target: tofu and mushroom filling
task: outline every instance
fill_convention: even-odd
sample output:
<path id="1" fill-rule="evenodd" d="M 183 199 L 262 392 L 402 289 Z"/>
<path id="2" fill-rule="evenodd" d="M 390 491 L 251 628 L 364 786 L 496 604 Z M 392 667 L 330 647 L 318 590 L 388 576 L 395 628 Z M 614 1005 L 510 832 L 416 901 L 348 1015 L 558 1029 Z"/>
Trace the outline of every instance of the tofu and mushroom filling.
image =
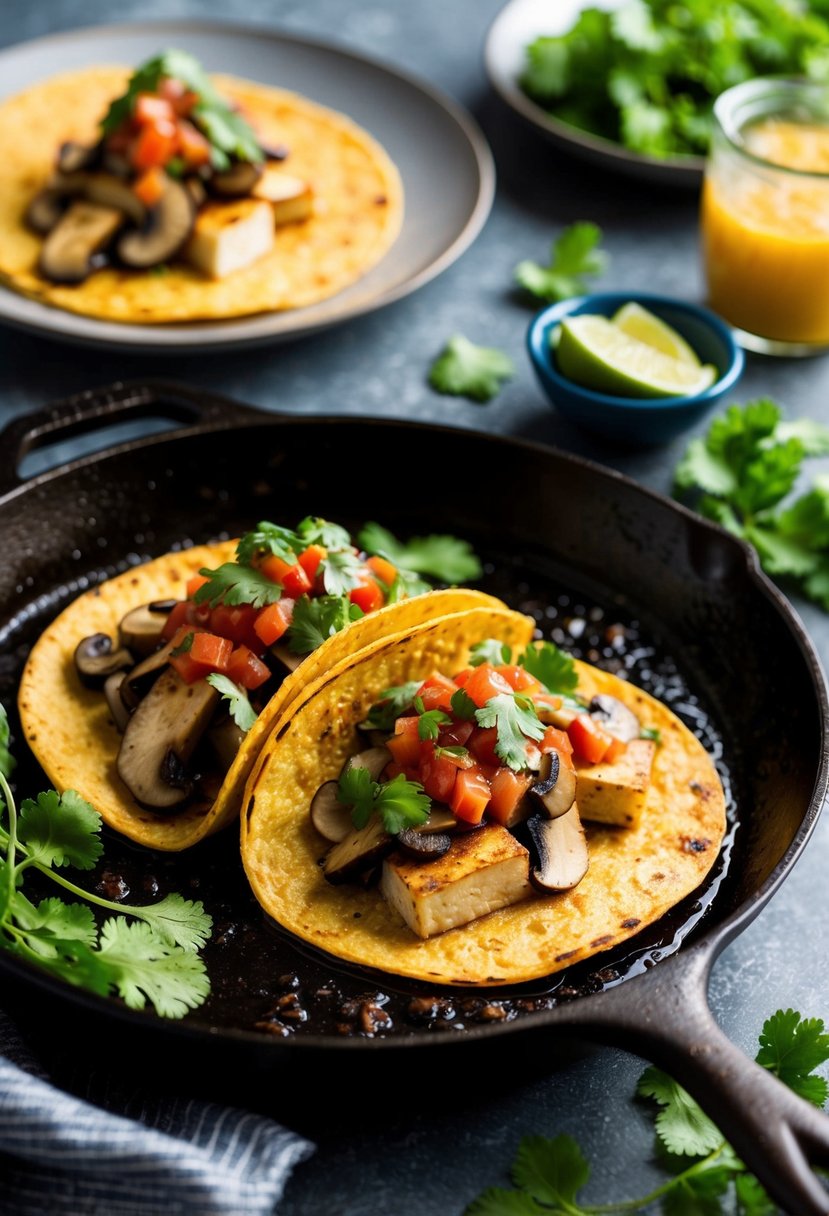
<path id="1" fill-rule="evenodd" d="M 348 760 L 337 781 L 326 782 L 316 792 L 310 807 L 312 825 L 331 845 L 320 864 L 329 883 L 379 882 L 381 894 L 419 938 L 426 939 L 532 896 L 547 896 L 574 888 L 588 872 L 590 850 L 581 818 L 623 828 L 637 826 L 646 799 L 656 745 L 654 734 L 617 698 L 604 694 L 587 701 L 576 694 L 578 678 L 573 661 L 550 642 L 530 645 L 515 657 L 502 642 L 490 639 L 472 647 L 470 665 L 451 678 L 436 671 L 426 679 L 387 689 L 360 726 L 371 746 Z"/>
<path id="2" fill-rule="evenodd" d="M 55 284 L 78 284 L 103 265 L 115 265 L 148 271 L 179 259 L 208 278 L 220 279 L 260 259 L 274 247 L 276 227 L 307 221 L 314 207 L 311 185 L 283 170 L 290 149 L 261 142 L 247 116 L 222 97 L 196 60 L 184 52 L 171 49 L 145 62 L 135 71 L 124 94 L 114 100 L 101 121 L 95 144 L 64 143 L 58 150 L 54 172 L 31 201 L 25 215 L 28 226 L 44 238 L 39 265 L 41 275 Z"/>
<path id="3" fill-rule="evenodd" d="M 118 776 L 141 806 L 163 814 L 213 802 L 249 731 L 284 679 L 299 667 L 304 657 L 355 621 L 379 609 L 430 591 L 430 584 L 405 566 L 405 547 L 382 529 L 365 529 L 364 544 L 370 548 L 373 534 L 398 547 L 399 568 L 387 557 L 357 546 L 344 527 L 309 515 L 293 529 L 264 520 L 237 541 L 234 560 L 193 575 L 186 584 L 186 598 L 152 602 L 132 608 L 119 623 L 117 640 L 102 632 L 82 638 L 75 650 L 75 669 L 82 684 L 102 691 L 112 721 L 122 735 L 116 763 Z"/>

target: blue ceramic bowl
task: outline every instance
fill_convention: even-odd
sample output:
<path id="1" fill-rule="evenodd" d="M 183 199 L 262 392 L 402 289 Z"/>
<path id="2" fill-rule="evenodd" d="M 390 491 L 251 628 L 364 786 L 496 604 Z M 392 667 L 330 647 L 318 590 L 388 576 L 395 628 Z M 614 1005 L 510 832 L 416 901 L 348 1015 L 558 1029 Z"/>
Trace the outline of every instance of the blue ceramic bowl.
<path id="1" fill-rule="evenodd" d="M 744 355 L 726 324 L 708 309 L 672 298 L 649 294 L 617 292 L 595 294 L 572 298 L 544 309 L 532 320 L 527 337 L 529 352 L 536 373 L 552 404 L 571 421 L 592 432 L 627 445 L 643 446 L 659 444 L 672 440 L 733 389 L 743 371 Z M 588 313 L 612 317 L 624 303 L 634 301 L 658 316 L 685 338 L 703 363 L 714 364 L 720 375 L 709 388 L 695 395 L 655 399 L 619 397 L 588 389 L 563 376 L 557 369 L 551 337 L 558 325 L 567 317 Z"/>

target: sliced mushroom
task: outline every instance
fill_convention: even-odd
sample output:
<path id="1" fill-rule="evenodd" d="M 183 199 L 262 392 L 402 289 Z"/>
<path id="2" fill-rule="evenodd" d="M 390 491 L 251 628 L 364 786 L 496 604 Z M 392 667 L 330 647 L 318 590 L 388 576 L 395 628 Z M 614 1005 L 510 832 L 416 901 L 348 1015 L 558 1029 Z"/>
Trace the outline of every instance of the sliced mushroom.
<path id="1" fill-rule="evenodd" d="M 228 772 L 235 760 L 245 737 L 245 733 L 230 716 L 210 727 L 207 734 L 207 738 L 213 749 L 219 766 L 223 773 Z"/>
<path id="2" fill-rule="evenodd" d="M 561 706 L 555 707 L 544 701 L 538 701 L 535 705 L 538 716 L 542 723 L 555 726 L 559 729 L 566 730 L 582 710 L 578 705 L 562 701 Z"/>
<path id="3" fill-rule="evenodd" d="M 550 751 L 543 756 L 539 773 L 539 781 L 530 788 L 529 793 L 539 800 L 543 809 L 543 814 L 550 819 L 558 818 L 568 812 L 572 806 L 576 795 L 576 774 L 572 766 L 565 763 L 557 751 Z"/>
<path id="4" fill-rule="evenodd" d="M 127 647 L 137 656 L 146 657 L 155 651 L 161 640 L 161 632 L 165 623 L 165 615 L 154 611 L 151 605 L 145 605 L 136 608 L 127 613 L 119 625 L 119 637 L 122 645 Z"/>
<path id="5" fill-rule="evenodd" d="M 166 810 L 179 806 L 193 789 L 186 765 L 209 723 L 219 699 L 219 693 L 205 679 L 187 685 L 171 667 L 158 678 L 150 691 L 140 703 L 128 722 L 118 755 L 117 768 L 119 775 L 138 802 L 153 809 Z"/>
<path id="6" fill-rule="evenodd" d="M 260 148 L 267 161 L 279 162 L 284 161 L 290 154 L 289 148 L 285 145 L 281 144 L 271 144 L 260 141 Z"/>
<path id="7" fill-rule="evenodd" d="M 209 186 L 212 192 L 225 197 L 242 197 L 250 194 L 262 175 L 263 171 L 263 165 L 247 161 L 238 161 L 227 171 L 220 173 L 214 173 L 209 180 Z"/>
<path id="8" fill-rule="evenodd" d="M 205 204 L 207 197 L 207 192 L 204 183 L 201 178 L 194 176 L 188 176 L 184 181 L 184 185 L 190 195 L 194 205 L 197 210 Z"/>
<path id="9" fill-rule="evenodd" d="M 368 770 L 371 780 L 376 781 L 392 758 L 391 754 L 386 746 L 380 746 L 367 749 L 349 758 L 343 768 L 342 773 L 351 768 L 364 768 Z"/>
<path id="10" fill-rule="evenodd" d="M 96 256 L 109 242 L 124 222 L 124 214 L 112 208 L 84 201 L 75 201 L 48 235 L 42 247 L 39 263 L 39 272 L 52 282 L 70 284 L 82 282 L 97 266 Z"/>
<path id="11" fill-rule="evenodd" d="M 91 688 L 101 688 L 109 676 L 118 671 L 124 671 L 132 666 L 134 660 L 130 652 L 123 647 L 113 649 L 112 640 L 108 634 L 96 633 L 81 640 L 75 649 L 74 660 L 79 677 L 84 685 Z"/>
<path id="12" fill-rule="evenodd" d="M 173 598 L 153 601 L 147 606 L 150 612 L 161 615 L 168 616 L 179 601 Z"/>
<path id="13" fill-rule="evenodd" d="M 59 196 L 71 197 L 80 196 L 98 205 L 116 208 L 136 224 L 142 224 L 146 217 L 146 209 L 129 184 L 114 174 L 106 172 L 75 171 L 56 173 L 45 188 Z"/>
<path id="14" fill-rule="evenodd" d="M 168 177 L 165 183 L 164 191 L 158 203 L 147 211 L 146 219 L 141 229 L 125 233 L 118 243 L 117 252 L 122 262 L 128 266 L 140 269 L 145 269 L 165 262 L 176 254 L 190 235 L 194 224 L 195 210 L 189 191 L 180 183 Z"/>
<path id="15" fill-rule="evenodd" d="M 152 653 L 132 668 L 128 673 L 121 687 L 121 696 L 128 709 L 134 709 L 142 698 L 146 695 L 152 685 L 168 665 L 168 661 L 174 646 L 171 640 L 163 648 Z"/>
<path id="16" fill-rule="evenodd" d="M 338 843 L 354 830 L 350 809 L 338 800 L 338 782 L 328 781 L 320 786 L 311 802 L 310 813 L 313 826 L 324 838 L 333 843 Z"/>
<path id="17" fill-rule="evenodd" d="M 425 861 L 434 860 L 445 855 L 450 849 L 452 841 L 450 834 L 439 832 L 425 833 L 413 828 L 408 828 L 398 833 L 396 839 L 402 851 L 409 857 L 416 860 Z"/>
<path id="18" fill-rule="evenodd" d="M 67 205 L 66 197 L 60 192 L 47 187 L 33 197 L 25 213 L 25 222 L 33 231 L 41 235 L 47 234 L 58 224 L 66 209 Z"/>
<path id="19" fill-rule="evenodd" d="M 589 703 L 589 712 L 610 734 L 624 742 L 628 742 L 639 737 L 641 732 L 641 724 L 636 714 L 617 698 L 608 694 L 596 694 Z"/>
<path id="20" fill-rule="evenodd" d="M 527 824 L 531 838 L 538 856 L 538 866 L 530 870 L 530 882 L 535 889 L 542 893 L 548 893 L 570 889 L 578 884 L 587 872 L 589 861 L 587 843 L 577 808 L 574 804 L 567 813 L 555 819 L 549 819 L 541 815 L 532 817 Z"/>
<path id="21" fill-rule="evenodd" d="M 387 833 L 379 817 L 373 816 L 363 829 L 354 829 L 338 843 L 334 844 L 323 860 L 323 872 L 326 879 L 333 884 L 337 884 L 351 881 L 362 872 L 373 867 L 377 862 L 391 850 L 394 844 L 394 838 Z"/>
<path id="22" fill-rule="evenodd" d="M 90 168 L 98 162 L 101 152 L 101 143 L 89 146 L 73 141 L 66 141 L 61 146 L 58 154 L 57 167 L 61 173 L 69 174 Z"/>
<path id="23" fill-rule="evenodd" d="M 120 688 L 126 674 L 124 670 L 118 671 L 107 677 L 103 687 L 105 697 L 116 728 L 123 733 L 129 720 L 130 714 L 120 695 Z"/>
<path id="24" fill-rule="evenodd" d="M 410 830 L 423 834 L 439 833 L 444 834 L 456 831 L 459 827 L 458 820 L 447 808 L 432 804 L 428 818 L 422 823 L 415 826 Z"/>
<path id="25" fill-rule="evenodd" d="M 286 644 L 279 642 L 270 647 L 271 654 L 286 668 L 289 673 L 295 671 L 302 661 L 305 656 L 293 654 Z"/>
<path id="26" fill-rule="evenodd" d="M 106 150 L 105 149 L 102 162 L 103 169 L 114 176 L 119 178 L 126 179 L 132 176 L 133 170 L 129 160 L 124 155 Z"/>

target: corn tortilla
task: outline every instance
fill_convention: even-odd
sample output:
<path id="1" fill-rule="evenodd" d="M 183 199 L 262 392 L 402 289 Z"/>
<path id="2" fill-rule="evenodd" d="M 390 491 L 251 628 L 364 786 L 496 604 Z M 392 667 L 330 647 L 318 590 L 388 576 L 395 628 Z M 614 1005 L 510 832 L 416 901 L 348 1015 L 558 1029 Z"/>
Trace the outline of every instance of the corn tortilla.
<path id="1" fill-rule="evenodd" d="M 224 96 L 240 104 L 264 141 L 289 147 L 285 172 L 309 182 L 314 190 L 314 211 L 309 220 L 277 228 L 274 248 L 255 262 L 221 280 L 211 280 L 181 262 L 173 261 L 162 274 L 112 267 L 97 271 L 82 283 L 69 286 L 50 283 L 36 272 L 43 238 L 29 231 L 23 218 L 29 202 L 52 174 L 58 147 L 67 140 L 88 144 L 96 142 L 98 124 L 112 99 L 123 93 L 131 72 L 128 68 L 103 66 L 62 74 L 37 84 L 0 105 L 0 157 L 7 170 L 0 196 L 0 282 L 43 303 L 76 313 L 122 323 L 153 324 L 227 318 L 308 306 L 329 298 L 366 273 L 386 252 L 400 231 L 403 212 L 402 184 L 394 164 L 376 141 L 352 121 L 297 94 L 229 76 L 212 77 Z"/>
<path id="2" fill-rule="evenodd" d="M 579 692 L 588 698 L 601 691 L 619 698 L 661 736 L 641 824 L 630 830 L 587 825 L 590 862 L 586 877 L 572 891 L 528 899 L 426 940 L 419 940 L 375 888 L 327 884 L 317 861 L 327 846 L 311 825 L 308 806 L 319 784 L 336 778 L 348 756 L 361 749 L 355 725 L 386 687 L 435 672 L 452 673 L 464 666 L 471 643 L 494 635 L 512 643 L 526 617 L 475 609 L 379 641 L 362 651 L 345 670 L 307 690 L 261 752 L 246 791 L 242 820 L 243 862 L 254 892 L 269 916 L 296 936 L 345 961 L 428 982 L 455 985 L 498 985 L 519 983 L 546 976 L 632 937 L 697 888 L 716 859 L 726 826 L 724 791 L 713 764 L 698 740 L 663 703 L 619 678 L 578 662 Z"/>
<path id="3" fill-rule="evenodd" d="M 235 540 L 170 553 L 110 579 L 77 598 L 49 625 L 31 650 L 20 684 L 19 708 L 26 741 L 57 790 L 75 789 L 93 805 L 110 827 L 140 844 L 166 851 L 179 851 L 226 826 L 238 816 L 245 784 L 259 750 L 291 701 L 311 682 L 384 634 L 418 626 L 426 620 L 480 604 L 500 606 L 500 601 L 474 590 L 457 589 L 431 592 L 372 612 L 331 637 L 307 657 L 280 685 L 249 732 L 212 805 L 192 805 L 173 813 L 156 813 L 139 805 L 118 775 L 116 765 L 121 736 L 113 724 L 103 692 L 82 686 L 74 662 L 74 650 L 81 639 L 99 631 L 117 639 L 118 624 L 130 609 L 158 600 L 186 597 L 186 581 L 202 567 L 215 567 L 234 558 Z"/>

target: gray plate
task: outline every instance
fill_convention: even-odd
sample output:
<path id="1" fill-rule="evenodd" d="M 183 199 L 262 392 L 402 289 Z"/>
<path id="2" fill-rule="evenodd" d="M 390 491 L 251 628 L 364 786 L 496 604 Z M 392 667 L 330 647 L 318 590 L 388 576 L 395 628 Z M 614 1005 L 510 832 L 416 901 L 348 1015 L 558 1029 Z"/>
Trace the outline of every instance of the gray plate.
<path id="1" fill-rule="evenodd" d="M 525 47 L 537 37 L 561 35 L 571 28 L 580 10 L 586 7 L 614 8 L 621 0 L 511 0 L 499 14 L 490 28 L 485 47 L 485 64 L 491 83 L 508 106 L 561 147 L 600 166 L 644 180 L 672 186 L 698 187 L 702 179 L 704 160 L 700 157 L 655 158 L 633 152 L 614 142 L 578 129 L 557 119 L 523 92 L 518 83 L 525 61 Z"/>
<path id="2" fill-rule="evenodd" d="M 299 92 L 350 116 L 380 141 L 397 165 L 403 180 L 406 210 L 402 231 L 390 251 L 366 276 L 331 299 L 306 308 L 225 321 L 155 326 L 126 325 L 79 316 L 33 301 L 0 287 L 0 321 L 72 342 L 147 351 L 214 350 L 268 343 L 307 334 L 379 308 L 414 291 L 452 264 L 474 240 L 488 216 L 494 192 L 494 169 L 487 143 L 469 115 L 447 96 L 402 72 L 339 47 L 255 27 L 216 23 L 156 21 L 89 28 L 27 42 L 0 53 L 0 100 L 58 72 L 100 63 L 137 64 L 165 47 L 178 46 L 191 52 L 211 71 L 223 71 Z"/>

